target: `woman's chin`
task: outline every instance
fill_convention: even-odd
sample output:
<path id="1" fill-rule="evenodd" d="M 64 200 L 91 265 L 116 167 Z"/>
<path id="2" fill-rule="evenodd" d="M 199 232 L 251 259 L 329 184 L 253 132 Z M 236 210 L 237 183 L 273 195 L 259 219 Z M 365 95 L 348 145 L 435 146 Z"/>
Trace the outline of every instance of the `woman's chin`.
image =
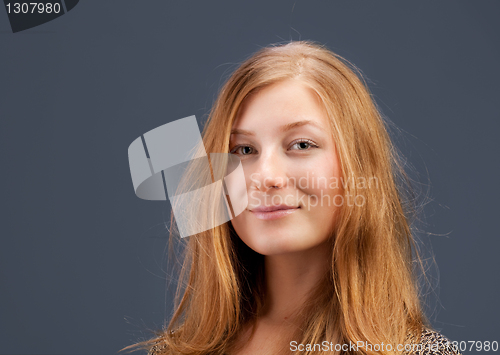
<path id="1" fill-rule="evenodd" d="M 262 235 L 258 238 L 242 239 L 244 243 L 257 253 L 268 256 L 273 255 L 278 255 L 303 251 L 308 249 L 311 247 L 304 243 L 304 241 L 290 236 L 291 235 L 285 236 L 266 236 L 262 237 Z"/>

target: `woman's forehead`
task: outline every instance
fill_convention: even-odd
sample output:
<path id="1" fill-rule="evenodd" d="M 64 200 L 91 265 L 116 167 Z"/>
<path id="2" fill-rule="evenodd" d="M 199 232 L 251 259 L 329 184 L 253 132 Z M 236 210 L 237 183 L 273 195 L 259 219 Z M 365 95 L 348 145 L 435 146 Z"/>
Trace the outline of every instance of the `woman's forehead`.
<path id="1" fill-rule="evenodd" d="M 309 125 L 324 129 L 328 129 L 329 125 L 327 114 L 321 100 L 314 90 L 298 80 L 288 80 L 273 84 L 260 90 L 245 99 L 240 107 L 239 111 L 232 128 L 237 131 L 247 131 L 269 129 L 283 126 L 286 128 Z"/>

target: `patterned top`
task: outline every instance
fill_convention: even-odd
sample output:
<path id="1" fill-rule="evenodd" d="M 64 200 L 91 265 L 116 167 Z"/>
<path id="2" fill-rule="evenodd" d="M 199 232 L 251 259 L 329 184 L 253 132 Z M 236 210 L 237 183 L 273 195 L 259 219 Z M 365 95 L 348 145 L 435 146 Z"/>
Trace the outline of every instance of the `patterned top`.
<path id="1" fill-rule="evenodd" d="M 415 355 L 461 355 L 457 348 L 453 346 L 452 342 L 442 334 L 438 332 L 426 329 L 422 332 L 420 342 L 411 342 L 416 345 L 412 350 L 414 351 L 405 351 L 405 353 L 411 353 Z"/>
<path id="2" fill-rule="evenodd" d="M 410 341 L 405 349 L 404 354 L 421 355 L 462 355 L 453 345 L 450 340 L 440 333 L 426 328 L 422 333 L 420 342 L 415 342 L 414 339 L 409 339 Z M 148 355 L 160 355 L 162 349 L 165 349 L 165 345 L 156 344 L 149 350 Z M 411 350 L 409 344 L 413 344 Z"/>

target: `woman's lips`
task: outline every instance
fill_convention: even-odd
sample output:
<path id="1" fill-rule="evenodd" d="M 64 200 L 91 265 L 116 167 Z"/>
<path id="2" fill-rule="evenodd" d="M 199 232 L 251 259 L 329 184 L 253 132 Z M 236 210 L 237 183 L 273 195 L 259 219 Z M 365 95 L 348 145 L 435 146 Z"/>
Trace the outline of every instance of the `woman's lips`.
<path id="1" fill-rule="evenodd" d="M 291 214 L 298 210 L 301 207 L 296 207 L 292 208 L 288 207 L 285 209 L 279 209 L 268 211 L 251 210 L 250 212 L 254 214 L 256 218 L 263 220 L 272 220 L 281 218 Z"/>

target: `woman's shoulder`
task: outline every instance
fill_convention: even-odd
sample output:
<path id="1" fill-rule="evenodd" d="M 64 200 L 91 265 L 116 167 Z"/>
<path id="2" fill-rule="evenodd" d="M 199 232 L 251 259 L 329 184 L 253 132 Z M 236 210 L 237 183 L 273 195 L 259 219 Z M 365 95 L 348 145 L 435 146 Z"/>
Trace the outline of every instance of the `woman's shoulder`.
<path id="1" fill-rule="evenodd" d="M 161 355 L 166 348 L 166 346 L 162 344 L 158 343 L 154 345 L 153 346 L 153 347 L 149 349 L 147 355 Z"/>
<path id="2" fill-rule="evenodd" d="M 413 337 L 411 344 L 411 351 L 409 346 L 405 348 L 406 352 L 415 355 L 461 355 L 455 345 L 445 336 L 439 332 L 427 328 L 422 330 L 421 337 L 417 342 Z"/>
<path id="3" fill-rule="evenodd" d="M 147 355 L 163 355 L 167 349 L 167 345 L 165 341 L 159 340 L 149 349 Z M 167 333 L 170 337 L 176 335 L 176 330 L 171 330 Z"/>

